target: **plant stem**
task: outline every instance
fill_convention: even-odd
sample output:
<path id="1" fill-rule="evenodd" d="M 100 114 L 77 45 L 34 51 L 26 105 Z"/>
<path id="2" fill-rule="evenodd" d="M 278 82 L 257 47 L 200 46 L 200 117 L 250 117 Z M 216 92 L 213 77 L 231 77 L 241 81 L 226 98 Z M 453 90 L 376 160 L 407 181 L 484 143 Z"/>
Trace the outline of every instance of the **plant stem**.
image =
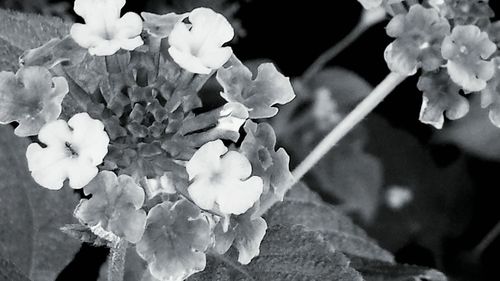
<path id="1" fill-rule="evenodd" d="M 334 58 L 360 37 L 365 31 L 375 24 L 381 21 L 385 18 L 385 12 L 383 12 L 372 10 L 363 10 L 359 23 L 355 26 L 353 30 L 349 33 L 340 41 L 317 58 L 313 63 L 304 73 L 302 77 L 303 81 L 308 81 L 326 65 L 330 61 Z"/>
<path id="2" fill-rule="evenodd" d="M 480 258 L 480 257 L 484 251 L 500 234 L 500 220 L 494 227 L 473 250 L 474 255 L 478 258 Z"/>
<path id="3" fill-rule="evenodd" d="M 128 242 L 122 239 L 116 246 L 111 248 L 108 258 L 108 281 L 123 281 L 124 277 L 125 262 L 127 247 L 128 249 Z"/>
<path id="4" fill-rule="evenodd" d="M 358 24 L 353 30 L 340 41 L 335 45 L 329 49 L 316 59 L 312 65 L 304 72 L 303 77 L 304 81 L 308 81 L 318 72 L 331 60 L 335 57 L 345 49 L 357 39 L 368 28 L 364 25 Z"/>
<path id="5" fill-rule="evenodd" d="M 334 146 L 375 108 L 378 104 L 400 84 L 407 77 L 394 73 L 390 73 L 365 99 L 336 126 L 311 152 L 297 167 L 293 172 L 295 182 L 297 182 Z"/>
<path id="6" fill-rule="evenodd" d="M 322 157 L 346 135 L 376 107 L 388 95 L 403 81 L 407 78 L 406 77 L 392 72 L 378 85 L 373 90 L 370 94 L 333 129 L 309 154 L 297 167 L 292 173 L 294 178 L 294 181 L 285 192 L 291 189 Z M 277 201 L 274 199 L 270 199 L 262 203 L 257 214 L 261 216 L 267 212 Z"/>

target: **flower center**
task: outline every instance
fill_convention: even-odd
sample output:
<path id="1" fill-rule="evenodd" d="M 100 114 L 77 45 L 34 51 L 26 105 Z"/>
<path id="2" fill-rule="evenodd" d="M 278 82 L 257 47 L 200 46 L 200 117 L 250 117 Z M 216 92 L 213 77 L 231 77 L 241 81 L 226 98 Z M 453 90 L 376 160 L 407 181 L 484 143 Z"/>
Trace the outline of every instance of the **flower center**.
<path id="1" fill-rule="evenodd" d="M 66 142 L 65 145 L 67 150 L 70 152 L 72 158 L 73 157 L 77 157 L 78 155 L 78 153 L 76 151 L 69 142 Z"/>

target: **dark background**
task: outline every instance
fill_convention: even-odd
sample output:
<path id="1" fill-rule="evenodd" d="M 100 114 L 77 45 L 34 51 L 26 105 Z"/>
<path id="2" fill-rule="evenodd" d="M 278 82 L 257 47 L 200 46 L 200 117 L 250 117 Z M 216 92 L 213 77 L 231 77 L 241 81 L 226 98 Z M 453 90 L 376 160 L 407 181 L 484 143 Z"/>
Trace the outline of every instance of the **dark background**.
<path id="1" fill-rule="evenodd" d="M 487 161 L 466 153 L 454 145 L 437 144 L 433 141 L 434 129 L 418 121 L 418 117 L 422 95 L 416 88 L 417 76 L 407 80 L 376 109 L 376 113 L 380 114 L 393 126 L 409 133 L 432 152 L 433 157 L 438 165 L 445 166 L 457 159 L 463 157 L 467 164 L 467 172 L 474 188 L 474 193 L 469 203 L 470 216 L 465 229 L 451 239 L 444 239 L 442 247 L 444 255 L 440 262 L 430 249 L 425 248 L 417 242 L 409 240 L 406 245 L 398 249 L 393 249 L 399 262 L 438 267 L 445 272 L 462 280 L 499 280 L 494 274 L 500 260 L 500 238 L 491 244 L 478 260 L 470 256 L 470 250 L 476 246 L 500 219 L 500 187 L 499 180 L 500 164 L 494 161 Z M 359 18 L 361 7 L 355 0 L 341 1 L 310 0 L 306 1 L 266 0 L 239 1 L 241 6 L 236 16 L 241 22 L 247 34 L 232 45 L 235 53 L 242 60 L 266 58 L 274 62 L 285 75 L 293 77 L 298 76 L 324 51 L 333 45 L 349 32 L 356 24 Z M 385 21 L 373 27 L 351 46 L 330 63 L 354 71 L 374 86 L 389 73 L 383 57 L 383 51 L 392 40 L 385 35 Z M 95 280 L 99 266 L 105 259 L 107 250 L 84 245 L 73 263 L 63 272 L 58 280 Z M 129 1 L 124 9 L 138 12 L 146 10 L 150 11 L 151 4 L 146 1 Z M 500 16 L 500 1 L 492 0 L 490 4 Z M 399 233 L 385 233 L 389 236 L 395 236 Z M 374 231 L 373 235 L 378 236 L 378 232 Z"/>

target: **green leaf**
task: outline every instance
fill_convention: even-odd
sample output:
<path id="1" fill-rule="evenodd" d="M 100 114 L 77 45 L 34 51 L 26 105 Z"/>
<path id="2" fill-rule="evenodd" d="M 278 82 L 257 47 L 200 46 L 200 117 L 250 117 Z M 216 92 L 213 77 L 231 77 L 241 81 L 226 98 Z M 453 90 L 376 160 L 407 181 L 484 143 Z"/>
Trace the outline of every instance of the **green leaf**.
<path id="1" fill-rule="evenodd" d="M 19 271 L 19 269 L 12 263 L 0 256 L 0 280 L 3 281 L 30 281 L 29 278 Z"/>
<path id="2" fill-rule="evenodd" d="M 270 226 L 282 224 L 289 226 L 299 225 L 304 226 L 305 230 L 313 232 L 323 237 L 333 251 L 339 251 L 349 258 L 351 267 L 363 275 L 364 280 L 371 281 L 385 280 L 390 281 L 423 280 L 438 281 L 446 280 L 445 276 L 436 270 L 415 266 L 395 264 L 392 254 L 383 249 L 372 239 L 368 237 L 364 230 L 357 226 L 347 217 L 336 211 L 334 207 L 323 202 L 303 184 L 297 184 L 287 195 L 284 201 L 271 209 L 267 214 L 266 219 Z"/>
<path id="3" fill-rule="evenodd" d="M 28 144 L 26 140 L 15 137 L 10 127 L 4 126 L 0 128 L 0 161 L 1 165 L 0 172 L 0 194 L 0 220 L 2 224 L 2 231 L 0 231 L 0 252 L 7 257 L 18 267 L 21 272 L 35 280 L 45 281 L 54 280 L 58 274 L 72 259 L 79 248 L 78 241 L 70 239 L 58 229 L 65 224 L 75 222 L 72 212 L 78 201 L 77 196 L 72 190 L 66 189 L 56 192 L 52 192 L 41 188 L 34 182 L 29 174 L 25 158 L 25 152 Z"/>
<path id="4" fill-rule="evenodd" d="M 12 45 L 7 41 L 4 41 L 6 40 L 0 38 L 0 70 L 9 71 L 16 71 L 19 67 L 19 55 L 23 52 L 20 49 Z"/>
<path id="5" fill-rule="evenodd" d="M 435 133 L 436 140 L 441 143 L 450 143 L 456 145 L 466 152 L 475 156 L 488 160 L 499 161 L 500 157 L 500 129 L 491 123 L 488 110 L 480 108 L 480 97 L 477 95 L 472 95 L 470 102 L 470 112 L 462 119 L 451 122 L 440 131 Z"/>
<path id="6" fill-rule="evenodd" d="M 322 88 L 327 89 L 330 93 L 335 102 L 339 105 L 338 110 L 342 113 L 347 113 L 357 105 L 357 103 L 367 96 L 372 91 L 372 86 L 365 80 L 357 74 L 347 69 L 336 67 L 327 68 L 318 73 L 310 82 L 310 87 L 313 91 Z"/>
<path id="7" fill-rule="evenodd" d="M 379 201 L 383 180 L 383 167 L 379 159 L 365 151 L 361 143 L 353 141 L 349 142 L 345 141 L 330 151 L 316 166 L 312 171 L 320 189 L 338 199 L 343 208 L 347 211 L 357 213 L 367 222 L 372 221 L 376 214 L 379 205 Z"/>
<path id="8" fill-rule="evenodd" d="M 60 18 L 42 16 L 34 14 L 25 14 L 8 10 L 0 9 L 0 70 L 15 71 L 19 68 L 19 58 L 25 50 L 35 48 L 54 38 L 62 37 L 69 34 L 70 23 L 64 22 Z"/>
<path id="9" fill-rule="evenodd" d="M 326 135 L 332 129 L 364 98 L 371 92 L 372 87 L 359 76 L 351 71 L 340 68 L 328 68 L 317 74 L 304 89 L 301 106 L 307 106 L 304 110 L 299 112 L 298 117 L 290 120 L 277 120 L 276 126 L 285 127 L 289 126 L 288 131 L 281 128 L 280 140 L 295 159 L 304 159 L 309 153 Z M 378 159 L 365 151 L 366 136 L 363 126 L 359 126 L 323 157 L 310 173 L 310 178 L 314 180 L 315 185 L 313 186 L 343 206 L 345 210 L 358 215 L 365 221 L 370 222 L 376 214 L 379 204 L 380 193 L 383 182 L 382 165 Z"/>
<path id="10" fill-rule="evenodd" d="M 269 225 L 303 225 L 305 229 L 322 235 L 332 248 L 349 255 L 361 257 L 368 259 L 384 261 L 390 263 L 394 261 L 392 254 L 381 248 L 377 244 L 374 240 L 368 237 L 364 230 L 357 226 L 347 217 L 338 211 L 332 206 L 321 201 L 321 199 L 313 197 L 311 201 L 311 191 L 302 184 L 298 184 L 291 190 L 291 197 L 288 193 L 283 202 L 278 204 L 267 212 L 265 218 Z"/>
<path id="11" fill-rule="evenodd" d="M 349 266 L 349 261 L 340 251 L 333 251 L 320 235 L 307 231 L 301 226 L 295 226 L 291 227 L 275 225 L 269 229 L 261 245 L 261 253 L 249 265 L 243 266 L 235 261 L 234 252 L 224 256 L 213 256 L 209 258 L 205 271 L 194 275 L 187 280 L 194 281 L 203 281 L 216 280 L 220 281 L 239 280 L 269 280 L 284 281 L 294 280 L 311 281 L 321 280 L 352 281 L 363 281 L 361 275 Z"/>
<path id="12" fill-rule="evenodd" d="M 33 14 L 27 14 L 6 10 L 0 9 L 0 38 L 22 51 L 16 56 L 20 56 L 23 50 L 25 50 L 36 48 L 45 43 L 53 38 L 61 38 L 69 34 L 70 23 L 62 21 L 61 19 L 54 17 L 49 17 Z"/>
<path id="13" fill-rule="evenodd" d="M 367 260 L 349 257 L 351 258 L 351 265 L 361 273 L 366 281 L 410 281 L 408 280 L 417 281 L 445 281 L 447 280 L 446 276 L 439 271 L 422 267 L 410 265 L 393 264 L 380 261 Z"/>
<path id="14" fill-rule="evenodd" d="M 419 245 L 433 251 L 437 257 L 441 257 L 443 239 L 450 239 L 459 235 L 467 226 L 471 217 L 470 201 L 473 194 L 474 186 L 471 180 L 465 160 L 461 157 L 446 165 L 436 163 L 437 157 L 433 157 L 430 150 L 417 139 L 408 133 L 393 127 L 385 120 L 373 114 L 366 121 L 366 126 L 371 131 L 367 150 L 379 158 L 384 164 L 384 179 L 387 187 L 397 186 L 407 189 L 411 194 L 412 199 L 402 207 L 393 207 L 388 199 L 380 208 L 374 223 L 368 226 L 368 232 L 388 250 L 395 251 L 404 247 L 410 241 L 414 241 Z M 487 125 L 493 127 L 488 120 L 484 120 Z M 390 188 L 384 192 L 391 192 Z M 462 122 L 459 120 L 451 123 Z"/>

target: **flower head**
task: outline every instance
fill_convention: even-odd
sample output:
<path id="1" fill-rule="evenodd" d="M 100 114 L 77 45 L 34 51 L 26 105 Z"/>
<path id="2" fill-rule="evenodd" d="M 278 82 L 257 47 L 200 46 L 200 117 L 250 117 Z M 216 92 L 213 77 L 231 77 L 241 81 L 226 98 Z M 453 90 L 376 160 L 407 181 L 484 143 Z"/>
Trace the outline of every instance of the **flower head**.
<path id="1" fill-rule="evenodd" d="M 109 138 L 104 130 L 104 126 L 100 121 L 90 118 L 87 113 L 80 113 L 73 116 L 67 123 L 63 120 L 56 120 L 45 125 L 39 132 L 38 139 L 47 147 L 42 147 L 38 144 L 34 143 L 28 146 L 26 154 L 28 162 L 28 167 L 31 172 L 32 176 L 37 183 L 46 188 L 56 190 L 62 188 L 64 180 L 69 178 L 69 185 L 75 189 L 84 187 L 87 184 L 97 175 L 98 171 L 97 166 L 101 164 L 108 150 Z"/>
<path id="2" fill-rule="evenodd" d="M 438 14 L 435 9 L 427 9 L 420 5 L 413 5 L 406 15 L 401 14 L 394 17 L 389 23 L 386 29 L 389 36 L 397 39 L 386 48 L 384 56 L 390 69 L 395 72 L 406 75 L 414 75 L 420 66 L 428 72 L 436 69 L 441 66 L 443 60 L 440 53 L 440 49 L 443 38 L 450 32 L 450 26 L 447 20 Z"/>
<path id="3" fill-rule="evenodd" d="M 429 4 L 440 12 L 444 16 L 449 19 L 453 19 L 455 25 L 463 25 L 472 24 L 481 25 L 488 21 L 490 18 L 494 17 L 494 12 L 489 5 L 489 0 L 429 0 Z"/>
<path id="4" fill-rule="evenodd" d="M 186 165 L 187 172 L 192 183 L 188 188 L 189 194 L 194 202 L 200 207 L 207 210 L 211 210 L 217 207 L 222 213 L 239 215 L 250 209 L 259 198 L 263 190 L 263 182 L 261 178 L 256 176 L 251 176 L 252 168 L 248 159 L 241 153 L 234 151 L 228 151 L 220 139 L 205 144 L 196 152 Z"/>
<path id="5" fill-rule="evenodd" d="M 225 17 L 207 8 L 196 8 L 189 15 L 189 24 L 182 22 L 177 23 L 174 27 L 168 38 L 170 46 L 168 50 L 174 61 L 189 72 L 201 74 L 209 74 L 212 70 L 220 68 L 232 56 L 232 49 L 229 47 L 222 47 L 222 45 L 231 40 L 234 36 L 234 31 L 232 27 Z"/>
<path id="6" fill-rule="evenodd" d="M 483 90 L 486 86 L 487 81 L 493 77 L 495 69 L 493 61 L 487 59 L 497 50 L 497 46 L 488 38 L 488 34 L 480 30 L 477 26 L 471 25 L 465 26 L 457 26 L 453 29 L 452 34 L 446 37 L 443 42 L 441 51 L 444 58 L 448 60 L 447 67 L 449 73 L 452 80 L 460 86 L 466 91 L 474 92 Z"/>
<path id="7" fill-rule="evenodd" d="M 77 23 L 72 26 L 70 33 L 73 39 L 81 46 L 89 49 L 89 53 L 93 55 L 104 56 L 112 55 L 121 49 L 132 50 L 144 44 L 140 36 L 142 29 L 142 20 L 139 15 L 129 12 L 120 18 L 120 11 L 125 4 L 125 0 L 76 0 L 74 4 L 74 12 L 85 19 L 85 24 L 81 24 Z"/>

